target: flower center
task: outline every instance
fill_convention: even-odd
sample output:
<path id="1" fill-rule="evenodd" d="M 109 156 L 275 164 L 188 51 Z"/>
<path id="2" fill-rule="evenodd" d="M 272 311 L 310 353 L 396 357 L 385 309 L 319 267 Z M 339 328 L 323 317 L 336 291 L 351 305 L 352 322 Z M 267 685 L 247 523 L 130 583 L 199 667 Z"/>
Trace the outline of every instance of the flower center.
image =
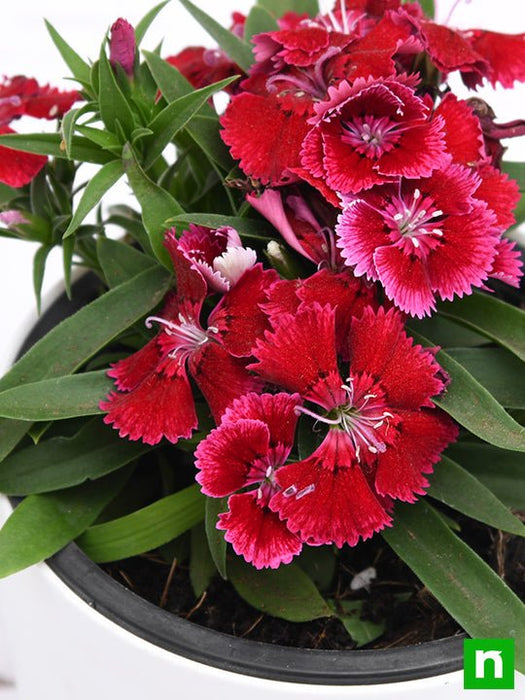
<path id="1" fill-rule="evenodd" d="M 367 115 L 363 117 L 354 117 L 349 120 L 341 120 L 341 125 L 344 131 L 342 138 L 343 142 L 349 144 L 359 153 L 373 159 L 380 157 L 383 153 L 388 152 L 393 149 L 399 139 L 402 128 L 399 123 L 393 121 L 388 117 L 376 117 L 372 115 Z"/>
<path id="2" fill-rule="evenodd" d="M 181 365 L 201 346 L 210 340 L 210 333 L 216 333 L 219 331 L 214 327 L 210 327 L 205 332 L 193 319 L 188 319 L 179 313 L 177 322 L 164 319 L 160 317 L 151 316 L 146 319 L 146 325 L 149 329 L 155 321 L 162 326 L 165 336 L 162 341 L 163 348 L 168 351 L 168 357 L 177 360 Z"/>
<path id="3" fill-rule="evenodd" d="M 390 202 L 386 205 L 383 214 L 387 224 L 392 231 L 394 242 L 401 241 L 402 245 L 409 244 L 410 248 L 409 252 L 419 249 L 421 254 L 425 254 L 439 245 L 439 240 L 443 235 L 443 231 L 440 225 L 443 211 L 437 208 L 431 197 L 421 194 L 420 190 L 416 188 L 413 193 L 412 199 L 407 201 L 401 194 L 392 198 Z"/>

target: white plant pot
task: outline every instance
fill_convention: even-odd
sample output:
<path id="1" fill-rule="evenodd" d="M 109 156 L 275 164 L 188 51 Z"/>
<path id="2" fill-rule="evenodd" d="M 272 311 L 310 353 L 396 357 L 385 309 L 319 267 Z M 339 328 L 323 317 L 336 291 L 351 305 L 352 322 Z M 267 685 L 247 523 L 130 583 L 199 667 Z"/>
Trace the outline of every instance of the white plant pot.
<path id="1" fill-rule="evenodd" d="M 11 673 L 16 686 L 16 700 L 140 700 L 170 697 L 190 692 L 193 700 L 269 700 L 318 698 L 354 700 L 381 699 L 435 700 L 463 697 L 463 675 L 461 669 L 462 638 L 438 641 L 400 649 L 340 652 L 294 649 L 236 638 L 201 627 L 165 611 L 144 600 L 114 581 L 72 544 L 50 560 L 0 581 L 0 631 L 12 666 L 0 658 L 0 676 Z M 0 497 L 0 526 L 12 511 L 11 501 Z M 470 691 L 467 698 L 501 698 L 500 691 Z M 43 326 L 53 325 L 59 316 L 55 303 L 44 318 Z M 516 693 L 525 690 L 525 678 L 516 673 Z"/>

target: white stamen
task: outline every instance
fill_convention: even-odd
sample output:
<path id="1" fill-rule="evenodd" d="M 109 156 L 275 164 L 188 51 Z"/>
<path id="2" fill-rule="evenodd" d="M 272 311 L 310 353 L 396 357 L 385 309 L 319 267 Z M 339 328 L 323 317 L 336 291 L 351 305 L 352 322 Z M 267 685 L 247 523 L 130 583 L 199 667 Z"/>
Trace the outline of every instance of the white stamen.
<path id="1" fill-rule="evenodd" d="M 421 191 L 417 188 L 414 190 L 413 197 L 415 200 L 419 199 L 421 195 Z"/>
<path id="2" fill-rule="evenodd" d="M 297 487 L 294 485 L 290 485 L 287 489 L 283 491 L 283 497 L 288 498 L 295 495 L 297 492 Z"/>
<path id="3" fill-rule="evenodd" d="M 265 477 L 268 478 L 272 475 L 273 468 L 271 467 L 273 466 L 268 466 L 267 471 L 266 469 Z"/>
<path id="4" fill-rule="evenodd" d="M 313 484 L 310 484 L 306 487 L 299 491 L 295 497 L 296 501 L 311 493 L 315 490 L 315 484 L 311 483 Z"/>

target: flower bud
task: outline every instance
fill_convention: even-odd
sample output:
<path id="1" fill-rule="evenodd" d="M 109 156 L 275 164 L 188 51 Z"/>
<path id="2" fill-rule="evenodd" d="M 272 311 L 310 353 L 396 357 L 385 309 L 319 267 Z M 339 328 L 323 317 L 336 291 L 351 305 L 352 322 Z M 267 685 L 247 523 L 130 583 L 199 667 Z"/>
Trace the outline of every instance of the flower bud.
<path id="1" fill-rule="evenodd" d="M 115 70 L 118 64 L 131 79 L 133 77 L 136 46 L 134 27 L 125 19 L 120 18 L 111 26 L 110 47 L 110 63 Z"/>

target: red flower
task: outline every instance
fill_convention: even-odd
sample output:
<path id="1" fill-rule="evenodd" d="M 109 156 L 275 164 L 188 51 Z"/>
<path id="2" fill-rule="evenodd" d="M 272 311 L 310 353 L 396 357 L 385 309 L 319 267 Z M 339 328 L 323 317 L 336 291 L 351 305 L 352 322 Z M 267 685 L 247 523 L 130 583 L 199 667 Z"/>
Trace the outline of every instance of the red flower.
<path id="1" fill-rule="evenodd" d="M 130 78 L 133 77 L 134 69 L 136 48 L 135 31 L 133 26 L 126 19 L 120 18 L 112 25 L 109 44 L 110 52 L 110 63 L 115 70 L 118 64 Z"/>
<path id="2" fill-rule="evenodd" d="M 0 146 L 0 182 L 13 187 L 20 187 L 29 183 L 45 165 L 47 161 L 47 157 L 20 151 L 3 146 Z M 0 134 L 16 133 L 7 126 L 0 126 Z"/>
<path id="3" fill-rule="evenodd" d="M 83 98 L 78 91 L 63 91 L 47 86 L 40 86 L 36 80 L 22 76 L 16 76 L 4 81 L 0 86 L 0 124 L 7 124 L 14 119 L 24 115 L 48 119 L 60 118 L 68 111 L 74 103 Z"/>
<path id="4" fill-rule="evenodd" d="M 230 409 L 226 411 L 219 427 L 211 431 L 207 438 L 199 443 L 195 453 L 198 472 L 196 479 L 205 494 L 214 497 L 230 496 L 228 503 L 229 511 L 219 516 L 217 527 L 226 531 L 225 539 L 232 544 L 235 552 L 259 569 L 266 567 L 276 568 L 283 563 L 288 563 L 301 551 L 302 543 L 268 507 L 269 500 L 280 489 L 276 484 L 276 474 L 287 459 L 293 446 L 297 415 L 295 410 L 300 402 L 300 396 L 281 393 L 276 395 L 251 393 L 234 401 Z M 257 489 L 234 493 L 255 485 Z"/>
<path id="5" fill-rule="evenodd" d="M 176 274 L 177 292 L 168 299 L 160 316 L 148 319 L 149 326 L 156 320 L 162 329 L 143 349 L 115 364 L 108 374 L 116 380 L 117 391 L 111 393 L 101 405 L 101 409 L 108 412 L 104 420 L 119 430 L 119 434 L 132 440 L 142 439 L 146 444 L 155 444 L 165 437 L 172 442 L 177 442 L 179 438 L 188 438 L 197 426 L 195 406 L 186 369 L 198 385 L 217 423 L 233 399 L 260 388 L 260 381 L 246 370 L 247 359 L 257 338 L 269 325 L 257 302 L 265 297 L 263 288 L 274 282 L 277 275 L 272 271 L 263 271 L 260 265 L 248 270 L 231 292 L 225 295 L 208 317 L 206 330 L 200 322 L 202 306 L 208 292 L 203 276 L 183 257 L 173 232 L 167 232 L 166 245 L 172 258 Z M 242 293 L 248 287 L 250 294 Z M 237 321 L 230 327 L 231 319 Z"/>
<path id="6" fill-rule="evenodd" d="M 256 252 L 249 248 L 244 248 L 236 230 L 227 226 L 214 230 L 192 224 L 180 237 L 178 243 L 179 250 L 192 265 L 196 269 L 203 275 L 212 291 L 226 292 L 239 281 L 246 270 L 254 266 L 256 262 Z"/>
<path id="7" fill-rule="evenodd" d="M 429 105 L 416 95 L 408 80 L 388 79 L 380 81 L 373 79 L 358 79 L 351 85 L 344 80 L 337 88 L 329 88 L 329 99 L 315 105 L 315 125 L 304 140 L 301 157 L 303 167 L 315 177 L 324 178 L 331 189 L 342 194 L 356 193 L 382 183 L 390 182 L 402 176 L 411 178 L 426 177 L 450 160 L 445 150 L 442 119 L 438 117 L 429 120 Z"/>
<path id="8" fill-rule="evenodd" d="M 235 75 L 242 75 L 243 71 L 220 49 L 213 49 L 197 46 L 190 46 L 175 55 L 167 57 L 166 61 L 178 69 L 183 76 L 191 83 L 194 88 L 199 89 Z M 235 92 L 237 88 L 235 83 L 226 88 L 226 92 Z"/>
<path id="9" fill-rule="evenodd" d="M 434 310 L 436 297 L 450 300 L 456 295 L 471 294 L 473 287 L 480 287 L 487 278 L 494 262 L 500 232 L 495 215 L 475 193 L 482 180 L 469 169 L 459 165 L 451 165 L 427 178 L 416 181 L 403 180 L 399 185 L 386 185 L 361 194 L 359 198 L 350 202 L 341 215 L 337 229 L 342 254 L 348 264 L 355 267 L 355 274 L 380 281 L 388 298 L 403 311 L 421 318 Z"/>
<path id="10" fill-rule="evenodd" d="M 270 505 L 305 542 L 311 544 L 355 545 L 359 538 L 366 538 L 390 523 L 389 510 L 392 498 L 413 502 L 428 485 L 425 475 L 431 472 L 442 451 L 457 434 L 457 429 L 447 416 L 433 406 L 431 397 L 442 392 L 445 384 L 432 352 L 415 345 L 405 334 L 399 312 L 365 309 L 361 319 L 353 319 L 348 337 L 349 366 L 345 370 L 346 380 L 340 376 L 335 338 L 335 309 L 312 304 L 299 309 L 295 316 L 286 315 L 272 333 L 267 333 L 254 352 L 259 362 L 250 366 L 265 379 L 289 391 L 294 391 L 323 409 L 319 414 L 307 407 L 297 407 L 298 411 L 328 426 L 328 433 L 318 449 L 309 457 L 297 463 L 284 465 L 275 475 L 281 490 L 272 497 Z"/>

